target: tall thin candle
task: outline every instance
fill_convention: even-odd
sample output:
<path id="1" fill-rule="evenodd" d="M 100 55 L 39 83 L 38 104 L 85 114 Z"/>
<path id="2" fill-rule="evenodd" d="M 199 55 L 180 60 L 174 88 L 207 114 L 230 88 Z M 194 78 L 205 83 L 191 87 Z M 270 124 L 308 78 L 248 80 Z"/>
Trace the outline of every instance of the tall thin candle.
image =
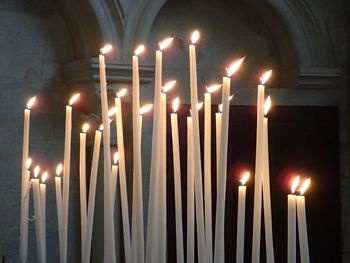
<path id="1" fill-rule="evenodd" d="M 42 220 L 41 218 L 42 228 L 43 246 L 44 259 L 46 263 L 47 254 L 46 256 L 46 186 L 45 182 L 46 182 L 48 176 L 48 172 L 45 171 L 42 175 L 40 186 L 40 194 L 41 208 L 41 212 Z"/>
<path id="2" fill-rule="evenodd" d="M 298 175 L 293 181 L 291 188 L 291 192 L 288 196 L 288 241 L 287 245 L 288 249 L 287 258 L 287 263 L 296 263 L 296 198 L 295 191 L 297 188 L 299 184 L 300 178 Z"/>
<path id="3" fill-rule="evenodd" d="M 56 196 L 57 216 L 58 230 L 58 234 L 59 244 L 60 244 L 62 244 L 62 219 L 62 182 L 61 178 L 62 168 L 63 170 L 62 164 L 59 164 L 56 168 L 55 184 Z M 60 259 L 63 259 L 62 248 L 62 246 L 60 245 L 59 248 Z"/>

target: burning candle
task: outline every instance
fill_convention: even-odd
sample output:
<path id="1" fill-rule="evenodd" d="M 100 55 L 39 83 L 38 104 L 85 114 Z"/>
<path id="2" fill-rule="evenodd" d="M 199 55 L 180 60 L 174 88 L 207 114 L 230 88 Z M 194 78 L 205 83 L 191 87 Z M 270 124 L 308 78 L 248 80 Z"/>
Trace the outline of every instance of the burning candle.
<path id="1" fill-rule="evenodd" d="M 245 218 L 246 196 L 246 185 L 245 185 L 250 176 L 250 172 L 245 172 L 240 180 L 241 184 L 238 188 L 238 202 L 237 223 L 237 234 L 236 247 L 237 245 L 236 252 L 236 263 L 243 263 L 244 261 L 244 244 L 245 222 Z"/>
<path id="2" fill-rule="evenodd" d="M 217 199 L 216 222 L 215 241 L 214 262 L 217 263 L 221 262 L 225 262 L 224 253 L 224 235 L 225 231 L 224 226 L 225 205 L 226 187 L 227 159 L 228 132 L 229 122 L 229 115 L 230 93 L 230 77 L 238 70 L 244 59 L 245 58 L 241 58 L 233 63 L 227 70 L 227 77 L 223 77 L 222 100 L 222 118 L 220 140 L 220 146 L 218 176 Z"/>
<path id="3" fill-rule="evenodd" d="M 70 172 L 71 145 L 72 116 L 72 105 L 76 102 L 80 95 L 78 92 L 77 94 L 73 95 L 69 101 L 69 105 L 66 106 L 65 134 L 64 151 L 63 179 L 63 201 L 62 205 L 63 209 L 62 216 L 62 237 L 60 246 L 62 246 L 62 262 L 67 262 L 67 253 L 68 231 L 68 223 L 69 201 L 69 194 Z"/>
<path id="4" fill-rule="evenodd" d="M 217 91 L 222 85 L 213 85 L 209 87 L 208 86 L 207 91 L 204 95 L 204 184 L 205 192 L 204 190 L 205 212 L 205 233 L 206 243 L 207 261 L 208 263 L 212 262 L 213 255 L 212 244 L 212 206 L 211 173 L 211 93 Z"/>
<path id="5" fill-rule="evenodd" d="M 95 203 L 96 187 L 98 167 L 100 151 L 101 137 L 102 134 L 100 130 L 96 130 L 95 133 L 94 147 L 93 152 L 91 170 L 90 182 L 89 193 L 88 205 L 87 216 L 85 231 L 85 241 L 83 244 L 83 253 L 82 262 L 86 263 L 90 262 L 91 246 L 93 223 Z M 102 124 L 100 128 L 102 130 L 103 126 Z"/>
<path id="6" fill-rule="evenodd" d="M 167 38 L 159 43 L 159 50 L 156 51 L 155 80 L 154 107 L 153 132 L 152 137 L 151 169 L 150 170 L 150 182 L 148 214 L 147 239 L 146 246 L 146 261 L 149 263 L 155 262 L 157 257 L 158 245 L 157 238 L 158 240 L 157 231 L 159 223 L 157 213 L 158 209 L 157 205 L 158 199 L 158 181 L 159 163 L 160 155 L 159 157 L 160 145 L 159 141 L 160 135 L 160 101 L 162 85 L 162 51 L 172 43 L 173 38 Z"/>
<path id="7" fill-rule="evenodd" d="M 32 97 L 27 103 L 27 107 L 24 111 L 23 139 L 22 152 L 22 180 L 21 187 L 21 206 L 20 229 L 20 262 L 26 262 L 28 253 L 28 221 L 29 201 L 29 197 L 26 193 L 29 186 L 30 179 L 28 175 L 28 170 L 27 163 L 29 152 L 29 141 L 30 119 L 30 108 L 34 105 L 36 101 L 36 97 Z"/>
<path id="8" fill-rule="evenodd" d="M 293 181 L 291 188 L 291 192 L 288 196 L 288 258 L 287 263 L 296 263 L 296 198 L 295 191 L 297 188 L 299 184 L 300 178 L 298 175 Z"/>
<path id="9" fill-rule="evenodd" d="M 48 176 L 48 172 L 45 171 L 42 175 L 41 179 L 40 188 L 40 194 L 41 208 L 41 212 L 42 220 L 41 218 L 42 228 L 42 233 L 43 247 L 44 259 L 46 263 L 46 185 L 45 183 Z"/>
<path id="10" fill-rule="evenodd" d="M 63 258 L 62 251 L 62 245 L 61 240 L 63 235 L 62 234 L 62 185 L 61 178 L 62 168 L 63 170 L 62 164 L 59 164 L 56 169 L 55 184 L 56 196 L 57 216 L 58 229 L 59 245 L 60 258 Z"/>
<path id="11" fill-rule="evenodd" d="M 256 263 L 260 262 L 260 247 L 261 225 L 261 218 L 262 196 L 262 185 L 263 181 L 262 172 L 263 165 L 262 161 L 263 155 L 263 137 L 264 115 L 264 103 L 265 83 L 271 75 L 272 71 L 268 71 L 264 73 L 260 79 L 261 83 L 258 87 L 257 106 L 257 127 L 256 150 L 255 177 L 254 196 L 253 229 L 252 252 L 252 263 Z"/>
<path id="12" fill-rule="evenodd" d="M 113 157 L 112 174 L 111 182 L 112 184 L 112 208 L 111 206 L 112 211 L 114 211 L 115 205 L 116 191 L 116 187 L 118 175 L 118 165 L 119 155 L 116 151 Z"/>
<path id="13" fill-rule="evenodd" d="M 297 211 L 298 227 L 300 251 L 301 263 L 310 263 L 309 254 L 308 240 L 307 227 L 306 213 L 305 206 L 305 198 L 304 194 L 305 192 L 308 188 L 311 182 L 310 178 L 308 178 L 302 185 L 299 189 L 299 191 L 300 195 L 296 197 L 297 203 Z"/>
<path id="14" fill-rule="evenodd" d="M 183 247 L 183 236 L 182 213 L 182 207 L 181 184 L 181 177 L 180 154 L 179 144 L 178 125 L 177 112 L 179 105 L 179 98 L 177 97 L 173 102 L 173 112 L 171 115 L 172 142 L 173 146 L 173 152 L 174 174 L 174 189 L 175 195 L 176 231 L 176 239 L 177 263 L 184 262 Z"/>

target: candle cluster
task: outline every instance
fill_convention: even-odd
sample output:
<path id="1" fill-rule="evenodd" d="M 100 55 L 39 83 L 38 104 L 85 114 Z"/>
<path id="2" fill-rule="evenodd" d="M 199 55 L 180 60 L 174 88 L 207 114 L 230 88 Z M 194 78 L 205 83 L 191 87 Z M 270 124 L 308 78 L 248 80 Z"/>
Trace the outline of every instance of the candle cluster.
<path id="1" fill-rule="evenodd" d="M 150 263 L 167 261 L 167 206 L 166 169 L 167 165 L 166 152 L 167 93 L 177 84 L 175 79 L 163 85 L 162 76 L 162 59 L 164 50 L 171 45 L 173 38 L 167 38 L 159 43 L 159 47 L 156 52 L 154 104 L 150 104 L 140 107 L 139 57 L 145 50 L 145 46 L 141 45 L 136 48 L 132 57 L 132 115 L 133 161 L 132 210 L 130 227 L 129 206 L 126 178 L 122 107 L 122 97 L 127 94 L 127 89 L 121 89 L 116 95 L 112 109 L 108 106 L 105 56 L 113 47 L 108 44 L 100 50 L 99 63 L 102 125 L 95 132 L 89 190 L 86 185 L 86 136 L 91 126 L 84 122 L 80 136 L 79 163 L 80 214 L 81 236 L 81 254 L 82 262 L 90 262 L 91 247 L 97 179 L 101 141 L 103 142 L 104 220 L 104 262 L 116 262 L 116 252 L 114 212 L 117 182 L 119 177 L 123 239 L 125 262 Z M 178 262 L 194 262 L 197 253 L 198 262 L 217 263 L 225 262 L 225 213 L 227 174 L 227 156 L 228 148 L 231 92 L 231 77 L 237 72 L 244 61 L 244 57 L 233 62 L 226 70 L 222 83 L 207 87 L 203 102 L 198 101 L 196 45 L 200 38 L 199 31 L 194 31 L 191 36 L 189 47 L 191 105 L 190 114 L 187 118 L 187 199 L 186 238 L 187 252 L 185 256 L 182 207 L 181 170 L 180 156 L 182 151 L 179 144 L 178 111 L 181 99 L 177 96 L 172 102 L 173 111 L 170 115 L 172 142 L 175 206 L 176 242 L 176 257 Z M 252 262 L 260 262 L 261 214 L 264 209 L 266 256 L 266 262 L 274 262 L 274 253 L 269 172 L 268 125 L 267 115 L 271 105 L 270 97 L 265 98 L 265 84 L 273 73 L 270 69 L 262 75 L 257 92 L 257 130 L 256 159 L 254 181 L 254 207 L 252 253 Z M 20 256 L 22 263 L 27 261 L 28 233 L 28 197 L 31 184 L 33 189 L 38 257 L 38 262 L 46 262 L 45 197 L 47 172 L 42 173 L 42 184 L 38 179 L 39 167 L 34 168 L 34 178 L 30 180 L 30 162 L 28 157 L 30 108 L 34 105 L 36 98 L 32 97 L 29 101 L 24 113 L 24 123 L 22 169 L 21 227 Z M 55 181 L 60 262 L 67 262 L 69 188 L 71 156 L 72 109 L 81 94 L 77 93 L 71 97 L 66 108 L 64 152 L 64 163 L 57 166 Z M 300 195 L 294 195 L 300 181 L 297 176 L 292 185 L 291 193 L 288 197 L 288 263 L 296 262 L 296 214 L 298 222 L 301 262 L 309 262 L 304 191 L 310 182 L 308 178 L 298 190 Z M 143 206 L 142 163 L 141 145 L 142 141 L 142 115 L 154 107 L 148 212 L 148 221 L 145 238 Z M 244 262 L 245 219 L 247 183 L 251 173 L 247 171 L 242 174 L 238 190 L 236 256 L 236 262 Z M 221 102 L 215 115 L 216 145 L 216 162 L 217 192 L 215 226 L 212 221 L 212 158 L 211 121 L 212 94 L 221 90 Z M 203 172 L 202 167 L 199 122 L 199 111 L 204 106 L 204 147 Z M 110 124 L 115 119 L 118 151 L 114 153 L 112 161 L 110 142 Z"/>

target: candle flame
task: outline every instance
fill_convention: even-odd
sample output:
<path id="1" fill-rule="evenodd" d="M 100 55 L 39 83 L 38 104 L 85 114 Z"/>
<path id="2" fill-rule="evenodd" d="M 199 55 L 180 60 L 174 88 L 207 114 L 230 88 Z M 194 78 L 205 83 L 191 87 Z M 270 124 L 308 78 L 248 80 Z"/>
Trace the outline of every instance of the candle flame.
<path id="1" fill-rule="evenodd" d="M 145 46 L 144 45 L 140 45 L 135 49 L 134 54 L 137 56 L 144 52 L 145 48 Z"/>
<path id="2" fill-rule="evenodd" d="M 172 106 L 174 114 L 175 113 L 176 113 L 179 107 L 180 102 L 179 97 L 176 97 L 173 101 Z"/>
<path id="3" fill-rule="evenodd" d="M 272 103 L 270 97 L 271 96 L 268 96 L 264 104 L 264 115 L 266 116 L 268 112 L 271 107 Z"/>
<path id="4" fill-rule="evenodd" d="M 117 97 L 120 98 L 126 94 L 127 93 L 127 89 L 125 88 L 121 89 L 117 94 Z"/>
<path id="5" fill-rule="evenodd" d="M 41 179 L 42 183 L 46 183 L 45 182 L 48 176 L 48 172 L 46 170 L 42 175 Z"/>
<path id="6" fill-rule="evenodd" d="M 207 86 L 207 91 L 208 93 L 212 93 L 216 91 L 222 87 L 222 85 L 220 84 L 215 84 L 213 85 L 212 85 L 208 87 Z"/>
<path id="7" fill-rule="evenodd" d="M 111 44 L 108 44 L 106 45 L 102 48 L 100 49 L 100 53 L 104 55 L 105 54 L 111 51 L 113 47 Z"/>
<path id="8" fill-rule="evenodd" d="M 222 110 L 223 105 L 221 104 L 219 104 L 218 106 L 218 110 L 221 114 Z"/>
<path id="9" fill-rule="evenodd" d="M 162 87 L 162 91 L 165 93 L 167 92 L 175 86 L 176 82 L 176 80 L 173 80 L 168 82 Z"/>
<path id="10" fill-rule="evenodd" d="M 174 38 L 170 37 L 168 38 L 167 38 L 159 43 L 159 48 L 161 51 L 171 44 Z"/>
<path id="11" fill-rule="evenodd" d="M 266 71 L 260 78 L 260 81 L 263 86 L 268 80 L 272 74 L 272 70 L 268 70 L 270 71 Z"/>
<path id="12" fill-rule="evenodd" d="M 140 108 L 139 113 L 142 115 L 147 112 L 153 108 L 153 104 L 148 104 Z"/>
<path id="13" fill-rule="evenodd" d="M 31 98 L 30 98 L 27 103 L 27 109 L 29 109 L 34 105 L 36 101 L 36 97 L 35 96 Z"/>
<path id="14" fill-rule="evenodd" d="M 116 112 L 117 111 L 117 107 L 115 107 L 111 108 L 108 112 L 108 117 L 109 117 L 113 116 Z"/>
<path id="15" fill-rule="evenodd" d="M 118 163 L 119 157 L 119 153 L 117 152 L 116 151 L 113 157 L 113 163 L 116 165 Z"/>
<path id="16" fill-rule="evenodd" d="M 203 102 L 201 102 L 197 104 L 197 110 L 199 111 L 203 106 Z"/>
<path id="17" fill-rule="evenodd" d="M 306 191 L 311 183 L 311 179 L 309 177 L 308 180 L 307 178 L 299 189 L 300 195 L 303 195 Z"/>
<path id="18" fill-rule="evenodd" d="M 194 44 L 199 40 L 200 36 L 200 34 L 198 30 L 197 30 L 193 32 L 191 36 L 191 40 L 192 44 Z"/>
<path id="19" fill-rule="evenodd" d="M 56 175 L 59 176 L 61 175 L 63 167 L 62 164 L 58 164 L 56 168 Z"/>
<path id="20" fill-rule="evenodd" d="M 229 97 L 229 101 L 231 101 L 233 99 L 234 95 L 232 95 Z"/>
<path id="21" fill-rule="evenodd" d="M 84 123 L 82 127 L 82 132 L 85 133 L 89 130 L 89 126 L 90 127 L 88 123 Z"/>
<path id="22" fill-rule="evenodd" d="M 72 106 L 78 99 L 80 95 L 80 93 L 77 93 L 75 94 L 71 97 L 69 101 L 69 105 Z"/>
<path id="23" fill-rule="evenodd" d="M 242 58 L 234 62 L 228 67 L 226 71 L 227 71 L 227 76 L 230 77 L 239 69 L 241 65 L 245 58 L 246 57 L 242 57 Z"/>
<path id="24" fill-rule="evenodd" d="M 245 185 L 250 176 L 250 172 L 248 171 L 246 172 L 244 172 L 241 179 L 239 180 L 243 186 L 244 185 Z"/>
<path id="25" fill-rule="evenodd" d="M 34 169 L 34 178 L 37 178 L 40 171 L 40 167 L 37 165 Z"/>
<path id="26" fill-rule="evenodd" d="M 293 181 L 292 184 L 291 189 L 291 193 L 294 194 L 299 184 L 300 180 L 300 176 L 296 176 Z"/>
<path id="27" fill-rule="evenodd" d="M 99 130 L 102 131 L 103 131 L 104 127 L 103 124 L 100 124 L 99 126 Z"/>
<path id="28" fill-rule="evenodd" d="M 26 162 L 27 169 L 31 168 L 30 167 L 32 162 L 31 158 L 28 158 Z"/>

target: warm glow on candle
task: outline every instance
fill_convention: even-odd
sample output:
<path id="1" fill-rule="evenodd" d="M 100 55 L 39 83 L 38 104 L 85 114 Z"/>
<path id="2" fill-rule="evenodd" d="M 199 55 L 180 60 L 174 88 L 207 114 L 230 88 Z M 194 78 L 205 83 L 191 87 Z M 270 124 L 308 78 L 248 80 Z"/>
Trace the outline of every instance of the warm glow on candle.
<path id="1" fill-rule="evenodd" d="M 179 97 L 176 97 L 173 101 L 172 106 L 174 114 L 175 113 L 176 113 L 179 107 L 180 102 Z"/>
<path id="2" fill-rule="evenodd" d="M 103 131 L 104 127 L 103 124 L 100 124 L 99 126 L 99 130 L 102 131 Z"/>
<path id="3" fill-rule="evenodd" d="M 80 95 L 80 93 L 76 93 L 78 94 L 75 94 L 71 97 L 69 101 L 69 105 L 72 106 L 78 99 Z"/>
<path id="4" fill-rule="evenodd" d="M 140 45 L 135 49 L 134 54 L 137 56 L 144 52 L 145 48 L 145 46 L 144 45 Z"/>
<path id="5" fill-rule="evenodd" d="M 272 103 L 271 102 L 270 96 L 269 95 L 265 102 L 264 107 L 264 115 L 266 116 L 268 112 L 271 107 Z"/>
<path id="6" fill-rule="evenodd" d="M 37 178 L 40 171 L 40 167 L 37 165 L 34 170 L 34 178 Z"/>
<path id="7" fill-rule="evenodd" d="M 27 167 L 27 169 L 29 169 L 31 165 L 32 161 L 31 158 L 28 158 L 26 163 Z"/>
<path id="8" fill-rule="evenodd" d="M 197 104 L 197 110 L 200 110 L 203 106 L 203 102 L 201 102 Z"/>
<path id="9" fill-rule="evenodd" d="M 48 176 L 48 172 L 46 170 L 42 175 L 41 179 L 42 183 L 46 183 L 45 182 Z"/>
<path id="10" fill-rule="evenodd" d="M 88 123 L 84 123 L 82 127 L 82 132 L 85 133 L 89 130 L 89 126 L 90 127 Z"/>
<path id="11" fill-rule="evenodd" d="M 173 40 L 172 36 L 171 38 L 168 38 L 164 40 L 159 43 L 159 48 L 161 51 L 171 44 Z"/>
<path id="12" fill-rule="evenodd" d="M 168 82 L 162 87 L 162 91 L 165 93 L 167 92 L 175 86 L 176 82 L 176 80 L 173 80 Z"/>
<path id="13" fill-rule="evenodd" d="M 126 94 L 127 93 L 127 89 L 125 88 L 121 89 L 117 94 L 117 97 L 120 98 Z"/>
<path id="14" fill-rule="evenodd" d="M 291 193 L 294 194 L 299 184 L 300 180 L 300 176 L 297 176 L 293 181 L 291 188 Z"/>
<path id="15" fill-rule="evenodd" d="M 59 176 L 61 175 L 63 167 L 62 164 L 58 164 L 56 168 L 56 175 Z"/>
<path id="16" fill-rule="evenodd" d="M 207 86 L 207 91 L 208 93 L 212 93 L 216 91 L 221 88 L 222 85 L 220 84 L 214 84 L 216 85 L 212 85 L 208 87 Z"/>
<path id="17" fill-rule="evenodd" d="M 113 157 L 113 162 L 115 166 L 118 162 L 119 158 L 119 153 L 117 152 L 116 151 Z"/>
<path id="18" fill-rule="evenodd" d="M 260 77 L 260 81 L 262 85 L 264 85 L 270 77 L 272 74 L 272 70 L 270 70 L 266 72 Z"/>
<path id="19" fill-rule="evenodd" d="M 222 106 L 224 105 L 220 104 L 218 106 L 218 112 L 222 112 Z"/>
<path id="20" fill-rule="evenodd" d="M 200 36 L 199 31 L 198 32 L 197 30 L 193 32 L 191 36 L 191 40 L 192 44 L 194 44 L 199 40 Z"/>
<path id="21" fill-rule="evenodd" d="M 248 172 L 244 172 L 241 179 L 239 180 L 243 186 L 244 185 L 245 185 L 250 176 L 250 172 L 246 171 Z"/>
<path id="22" fill-rule="evenodd" d="M 36 97 L 33 97 L 29 99 L 27 103 L 27 109 L 29 109 L 34 105 L 36 101 Z"/>
<path id="23" fill-rule="evenodd" d="M 308 180 L 307 178 L 299 189 L 300 195 L 303 195 L 305 193 L 309 186 L 311 182 L 311 180 L 309 177 Z"/>
<path id="24" fill-rule="evenodd" d="M 153 108 L 153 104 L 148 104 L 140 108 L 139 113 L 142 115 L 147 112 Z"/>
<path id="25" fill-rule="evenodd" d="M 114 115 L 116 113 L 117 109 L 118 108 L 115 107 L 111 108 L 108 112 L 108 117 L 110 117 Z"/>
<path id="26" fill-rule="evenodd" d="M 242 58 L 234 62 L 228 67 L 226 71 L 227 71 L 227 77 L 231 77 L 240 67 L 245 58 L 246 57 L 242 57 Z"/>
<path id="27" fill-rule="evenodd" d="M 102 54 L 105 54 L 112 50 L 112 48 L 113 48 L 111 44 L 109 44 L 105 45 L 102 49 L 101 47 L 100 52 Z"/>

